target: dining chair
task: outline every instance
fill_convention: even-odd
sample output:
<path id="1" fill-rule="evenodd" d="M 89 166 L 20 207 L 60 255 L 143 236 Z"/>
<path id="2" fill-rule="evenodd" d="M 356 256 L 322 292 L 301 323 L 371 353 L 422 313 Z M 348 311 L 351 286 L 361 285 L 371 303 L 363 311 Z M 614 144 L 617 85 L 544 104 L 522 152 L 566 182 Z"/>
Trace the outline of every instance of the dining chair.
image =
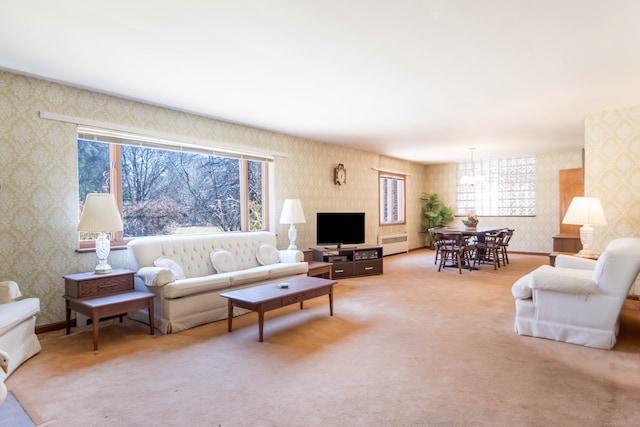
<path id="1" fill-rule="evenodd" d="M 433 243 L 436 253 L 435 251 L 434 265 L 437 265 L 439 254 L 440 256 L 440 250 L 441 242 L 438 238 L 438 233 L 437 233 L 435 228 L 430 228 L 429 227 L 428 232 L 430 234 L 433 241 Z"/>
<path id="2" fill-rule="evenodd" d="M 500 250 L 502 257 L 502 261 L 504 267 L 507 264 L 509 264 L 508 253 L 507 251 L 509 244 L 514 232 L 514 229 L 505 229 L 504 232 L 503 237 L 500 243 Z"/>
<path id="3" fill-rule="evenodd" d="M 443 233 L 437 233 L 437 237 L 440 242 L 440 262 L 438 270 L 440 272 L 443 267 L 447 267 L 446 263 L 451 262 L 451 266 L 457 266 L 460 274 L 462 273 L 462 267 L 468 268 L 471 272 L 473 266 L 472 264 L 476 246 L 468 242 L 466 237 L 460 233 L 445 234 Z"/>
<path id="4" fill-rule="evenodd" d="M 483 236 L 484 238 L 477 245 L 477 252 L 474 264 L 486 263 L 491 262 L 493 265 L 495 270 L 500 267 L 501 241 L 503 240 L 504 230 L 497 233 L 488 233 Z"/>

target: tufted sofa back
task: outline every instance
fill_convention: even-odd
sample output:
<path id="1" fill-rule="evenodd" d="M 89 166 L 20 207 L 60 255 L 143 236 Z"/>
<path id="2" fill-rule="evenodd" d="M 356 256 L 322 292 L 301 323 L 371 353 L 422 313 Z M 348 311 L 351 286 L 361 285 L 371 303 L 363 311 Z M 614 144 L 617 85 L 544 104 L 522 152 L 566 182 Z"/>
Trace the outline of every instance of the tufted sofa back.
<path id="1" fill-rule="evenodd" d="M 156 259 L 163 256 L 168 257 L 180 264 L 187 278 L 204 276 L 216 273 L 210 258 L 212 250 L 227 250 L 233 255 L 237 266 L 239 270 L 259 266 L 256 256 L 257 248 L 264 243 L 269 244 L 276 247 L 276 237 L 274 233 L 263 231 L 256 232 L 239 232 L 185 235 L 159 236 L 137 238 L 128 243 L 129 268 L 137 272 L 140 268 L 153 266 Z"/>

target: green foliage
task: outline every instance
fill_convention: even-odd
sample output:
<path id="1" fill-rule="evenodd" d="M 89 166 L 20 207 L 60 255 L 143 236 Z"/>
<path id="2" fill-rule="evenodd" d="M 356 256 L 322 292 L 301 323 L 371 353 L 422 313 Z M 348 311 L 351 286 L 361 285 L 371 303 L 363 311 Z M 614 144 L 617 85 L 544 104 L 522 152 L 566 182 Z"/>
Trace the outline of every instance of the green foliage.
<path id="1" fill-rule="evenodd" d="M 454 218 L 453 213 L 453 209 L 443 204 L 440 200 L 438 194 L 434 193 L 430 194 L 424 192 L 421 201 L 423 202 L 422 213 L 421 232 L 425 233 L 427 244 L 430 245 L 433 243 L 432 236 L 427 232 L 431 228 L 437 228 L 444 227 L 453 222 Z"/>

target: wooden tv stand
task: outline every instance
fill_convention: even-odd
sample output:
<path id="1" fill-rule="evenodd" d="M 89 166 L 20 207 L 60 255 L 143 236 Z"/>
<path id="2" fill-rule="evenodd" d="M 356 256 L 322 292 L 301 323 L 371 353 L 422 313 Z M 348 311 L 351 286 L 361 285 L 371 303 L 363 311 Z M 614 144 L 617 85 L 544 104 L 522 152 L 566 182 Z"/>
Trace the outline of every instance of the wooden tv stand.
<path id="1" fill-rule="evenodd" d="M 383 258 L 381 246 L 372 246 L 363 244 L 338 248 L 326 247 L 317 247 L 313 248 L 313 261 L 328 262 L 332 263 L 332 279 L 383 274 Z"/>

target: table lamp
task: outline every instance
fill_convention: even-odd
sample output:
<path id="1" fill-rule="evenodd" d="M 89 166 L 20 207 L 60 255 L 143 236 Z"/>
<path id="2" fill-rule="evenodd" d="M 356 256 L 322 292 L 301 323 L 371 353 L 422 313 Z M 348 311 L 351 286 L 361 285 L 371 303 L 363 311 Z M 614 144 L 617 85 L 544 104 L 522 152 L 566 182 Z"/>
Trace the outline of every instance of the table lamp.
<path id="1" fill-rule="evenodd" d="M 593 226 L 606 226 L 607 222 L 602 209 L 601 204 L 598 198 L 588 197 L 574 197 L 562 221 L 563 224 L 582 225 L 580 229 L 580 238 L 583 248 L 577 255 L 586 258 L 597 258 L 598 254 L 592 250 L 591 246 L 593 241 Z"/>
<path id="2" fill-rule="evenodd" d="M 107 233 L 123 230 L 123 225 L 114 196 L 107 193 L 92 193 L 87 195 L 86 199 L 78 227 L 78 231 L 100 233 L 95 243 L 96 252 L 99 262 L 95 269 L 95 274 L 104 274 L 112 272 L 112 269 L 106 261 L 110 252 L 110 241 Z"/>
<path id="3" fill-rule="evenodd" d="M 290 242 L 288 249 L 293 250 L 297 249 L 296 243 L 297 231 L 294 224 L 306 222 L 300 200 L 296 199 L 285 199 L 280 219 L 280 224 L 290 224 L 288 235 Z"/>

